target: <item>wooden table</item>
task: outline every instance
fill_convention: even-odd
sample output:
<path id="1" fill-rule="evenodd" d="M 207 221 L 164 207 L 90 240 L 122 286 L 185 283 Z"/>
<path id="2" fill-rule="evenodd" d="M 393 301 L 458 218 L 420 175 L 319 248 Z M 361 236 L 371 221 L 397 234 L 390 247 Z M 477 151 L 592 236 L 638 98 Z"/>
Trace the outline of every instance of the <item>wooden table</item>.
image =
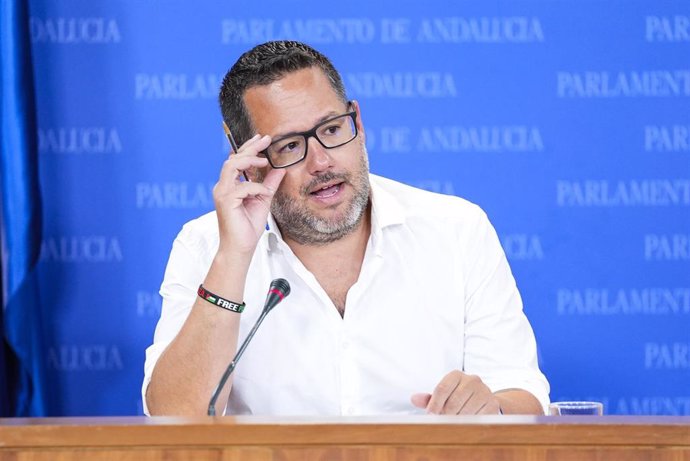
<path id="1" fill-rule="evenodd" d="M 109 460 L 155 461 L 181 460 L 218 461 L 224 460 L 329 461 L 429 461 L 436 460 L 503 461 L 584 461 L 588 460 L 607 461 L 690 461 L 690 417 L 644 417 L 592 416 L 556 417 L 499 416 L 454 417 L 428 416 L 335 418 L 247 417 L 157 417 L 0 419 L 0 460 L 24 461 Z"/>

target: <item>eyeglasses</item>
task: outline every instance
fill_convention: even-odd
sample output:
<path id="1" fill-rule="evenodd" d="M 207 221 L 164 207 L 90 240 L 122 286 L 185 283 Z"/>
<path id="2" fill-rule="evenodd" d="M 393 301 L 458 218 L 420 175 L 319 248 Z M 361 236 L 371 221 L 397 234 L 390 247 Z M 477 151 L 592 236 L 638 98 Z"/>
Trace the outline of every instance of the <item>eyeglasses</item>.
<path id="1" fill-rule="evenodd" d="M 266 156 L 272 168 L 285 168 L 300 162 L 306 158 L 309 138 L 314 137 L 325 149 L 333 149 L 344 145 L 356 138 L 358 133 L 356 125 L 356 112 L 354 111 L 323 121 L 308 131 L 290 134 L 275 141 L 261 153 Z"/>

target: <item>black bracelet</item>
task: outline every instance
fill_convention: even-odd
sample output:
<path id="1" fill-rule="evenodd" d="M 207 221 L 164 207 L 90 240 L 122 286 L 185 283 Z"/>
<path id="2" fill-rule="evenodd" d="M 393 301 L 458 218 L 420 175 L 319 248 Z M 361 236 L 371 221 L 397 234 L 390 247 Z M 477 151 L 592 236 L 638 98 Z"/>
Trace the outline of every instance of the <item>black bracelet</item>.
<path id="1" fill-rule="evenodd" d="M 245 307 L 246 306 L 244 302 L 240 304 L 223 298 L 207 290 L 201 285 L 200 285 L 197 292 L 198 296 L 210 303 L 227 310 L 238 313 L 242 313 Z"/>

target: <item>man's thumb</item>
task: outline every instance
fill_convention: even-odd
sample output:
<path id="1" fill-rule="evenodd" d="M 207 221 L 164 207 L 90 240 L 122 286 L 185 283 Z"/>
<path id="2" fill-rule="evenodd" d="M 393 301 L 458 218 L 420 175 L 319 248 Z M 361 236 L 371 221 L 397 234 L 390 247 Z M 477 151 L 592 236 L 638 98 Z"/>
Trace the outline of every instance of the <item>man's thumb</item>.
<path id="1" fill-rule="evenodd" d="M 411 396 L 411 401 L 414 406 L 418 408 L 425 409 L 427 406 L 431 398 L 431 394 L 425 393 L 416 393 Z"/>

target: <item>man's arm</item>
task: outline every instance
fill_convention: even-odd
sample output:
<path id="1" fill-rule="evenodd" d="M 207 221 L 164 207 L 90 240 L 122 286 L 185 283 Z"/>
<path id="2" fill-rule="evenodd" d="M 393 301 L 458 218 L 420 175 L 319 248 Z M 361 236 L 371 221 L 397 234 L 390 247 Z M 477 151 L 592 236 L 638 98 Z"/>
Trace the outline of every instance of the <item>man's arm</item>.
<path id="1" fill-rule="evenodd" d="M 227 364 L 228 354 L 236 350 L 239 331 L 240 314 L 217 307 L 197 297 L 189 315 L 180 331 L 160 357 L 154 369 L 146 393 L 147 405 L 150 415 L 185 415 L 206 414 L 210 398 Z M 244 277 L 246 273 L 240 259 L 227 258 L 219 254 L 215 258 L 203 284 L 207 289 L 228 299 L 241 301 L 243 297 Z M 220 396 L 218 414 L 222 413 L 230 391 L 230 382 Z"/>
<path id="2" fill-rule="evenodd" d="M 191 414 L 206 414 L 209 400 L 227 364 L 227 355 L 232 355 L 237 348 L 240 320 L 240 314 L 222 309 L 197 297 L 185 322 L 180 331 L 160 357 L 154 368 L 145 396 L 150 415 Z M 202 285 L 207 289 L 226 299 L 241 303 L 244 299 L 244 287 L 249 266 L 257 244 L 266 224 L 272 198 L 285 174 L 285 170 L 270 170 L 262 183 L 240 181 L 239 177 L 244 170 L 267 167 L 267 160 L 256 155 L 270 144 L 270 138 L 254 136 L 225 162 L 213 193 L 219 228 L 219 245 L 217 253 Z M 218 414 L 222 413 L 231 389 L 231 381 L 218 399 Z"/>
<path id="3" fill-rule="evenodd" d="M 540 403 L 536 397 L 527 391 L 519 389 L 507 389 L 496 392 L 495 394 L 500 403 L 501 412 L 504 414 L 522 414 L 543 415 L 544 411 Z"/>
<path id="4" fill-rule="evenodd" d="M 434 414 L 527 414 L 543 415 L 543 410 L 538 400 L 529 392 L 519 389 L 506 389 L 492 393 L 479 377 L 454 370 L 446 375 L 436 387 L 432 394 L 414 394 L 411 399 L 416 407 L 424 409 L 429 413 Z"/>
<path id="5" fill-rule="evenodd" d="M 467 242 L 462 254 L 464 263 L 465 311 L 464 349 L 461 365 L 463 371 L 455 370 L 443 377 L 431 394 L 416 394 L 411 398 L 414 405 L 431 413 L 444 414 L 496 414 L 500 412 L 508 414 L 543 414 L 543 406 L 548 399 L 548 384 L 538 367 L 536 343 L 532 329 L 522 310 L 522 302 L 513 277 L 496 233 L 483 212 L 478 212 L 474 223 L 468 223 L 465 234 L 458 242 Z"/>

